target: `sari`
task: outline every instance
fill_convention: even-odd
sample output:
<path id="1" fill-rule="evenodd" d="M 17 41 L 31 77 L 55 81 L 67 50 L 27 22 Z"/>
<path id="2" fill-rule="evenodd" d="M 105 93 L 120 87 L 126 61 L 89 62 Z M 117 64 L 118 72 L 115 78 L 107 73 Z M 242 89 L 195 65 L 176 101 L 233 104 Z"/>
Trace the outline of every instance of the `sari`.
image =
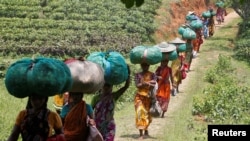
<path id="1" fill-rule="evenodd" d="M 98 130 L 99 130 L 103 137 L 104 141 L 114 141 L 115 136 L 116 126 L 114 118 L 115 102 L 114 97 L 113 99 L 113 94 L 108 94 L 102 97 L 99 95 L 97 96 L 101 97 L 100 99 L 95 106 L 95 110 L 94 111 L 96 126 Z"/>
<path id="2" fill-rule="evenodd" d="M 87 123 L 87 116 L 86 103 L 83 101 L 81 101 L 81 102 L 74 106 L 69 112 L 66 116 L 65 118 L 64 127 L 64 133 L 66 141 L 82 141 L 87 139 L 88 132 Z"/>
<path id="3" fill-rule="evenodd" d="M 151 99 L 149 94 L 151 89 L 150 90 L 150 86 L 144 86 L 142 87 L 137 89 L 137 91 L 134 99 L 134 103 L 136 115 L 135 114 L 136 128 L 138 129 L 147 130 L 148 128 L 148 127 L 152 121 L 152 117 L 149 113 L 150 108 L 151 104 Z M 143 80 L 147 82 L 148 81 L 155 80 L 156 78 L 155 74 L 151 72 L 147 71 L 149 72 L 143 73 L 139 73 L 135 74 L 135 83 L 137 84 L 141 82 Z"/>
<path id="4" fill-rule="evenodd" d="M 216 12 L 216 19 L 220 25 L 221 22 L 224 22 L 224 14 L 226 13 L 224 8 L 220 7 L 219 6 Z"/>
<path id="5" fill-rule="evenodd" d="M 192 54 L 193 49 L 192 40 L 189 39 L 189 41 L 188 39 L 186 44 L 187 48 L 184 56 L 185 59 L 184 60 L 184 65 L 187 66 L 187 69 L 190 70 L 190 67 L 192 62 L 193 56 L 193 52 Z"/>
<path id="6" fill-rule="evenodd" d="M 214 16 L 211 16 L 209 19 L 208 27 L 209 31 L 209 36 L 213 36 L 215 28 Z"/>
<path id="7" fill-rule="evenodd" d="M 201 44 L 203 43 L 202 35 L 201 30 L 203 29 L 196 29 L 195 34 L 196 32 L 196 39 L 192 40 L 193 50 L 193 51 L 198 52 L 199 52 Z"/>
<path id="8" fill-rule="evenodd" d="M 172 83 L 173 87 L 177 88 L 182 81 L 182 74 L 181 67 L 182 69 L 183 59 L 184 59 L 183 56 L 179 56 L 177 59 L 173 60 L 171 65 L 172 73 L 173 81 Z"/>
<path id="9" fill-rule="evenodd" d="M 157 68 L 156 73 L 157 76 L 161 76 L 162 78 L 163 79 L 159 79 L 157 80 L 158 86 L 158 90 L 156 96 L 157 100 L 159 103 L 161 107 L 163 112 L 166 112 L 167 111 L 170 99 L 171 89 L 170 81 L 169 81 L 172 74 L 172 71 L 170 67 L 166 66 L 163 67 L 161 66 Z"/>

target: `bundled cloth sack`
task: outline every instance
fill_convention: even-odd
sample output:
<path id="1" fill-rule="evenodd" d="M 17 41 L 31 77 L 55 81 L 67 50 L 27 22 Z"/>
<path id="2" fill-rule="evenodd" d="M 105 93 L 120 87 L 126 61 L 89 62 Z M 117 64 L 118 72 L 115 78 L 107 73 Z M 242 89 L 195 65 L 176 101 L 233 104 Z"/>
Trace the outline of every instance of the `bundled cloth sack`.
<path id="1" fill-rule="evenodd" d="M 202 13 L 202 17 L 206 18 L 210 18 L 211 16 L 211 12 L 210 11 L 206 11 Z"/>
<path id="2" fill-rule="evenodd" d="M 190 26 L 194 29 L 199 29 L 203 27 L 203 22 L 201 20 L 197 19 L 198 20 L 193 20 L 190 22 Z"/>
<path id="3" fill-rule="evenodd" d="M 185 39 L 195 39 L 196 38 L 196 34 L 195 31 L 190 28 L 185 28 L 184 33 L 183 31 L 182 37 Z"/>
<path id="4" fill-rule="evenodd" d="M 127 80 L 128 76 L 128 67 L 124 57 L 118 52 L 114 51 L 108 51 L 106 52 L 94 52 L 90 54 L 87 58 L 88 61 L 91 61 L 98 64 L 103 68 L 104 72 L 104 77 L 105 83 L 107 83 L 111 85 L 117 85 L 122 83 Z"/>
<path id="5" fill-rule="evenodd" d="M 162 58 L 162 54 L 159 48 L 155 47 L 156 46 L 151 47 L 147 46 L 137 46 L 133 48 L 130 52 L 130 59 L 131 63 L 136 64 L 146 63 L 152 65 L 156 64 L 160 62 Z"/>
<path id="6" fill-rule="evenodd" d="M 220 1 L 219 1 L 214 4 L 218 7 L 219 7 L 223 8 L 224 6 L 224 2 Z"/>
<path id="7" fill-rule="evenodd" d="M 22 98 L 34 95 L 34 94 L 42 96 L 52 96 L 59 93 L 63 93 L 69 90 L 72 86 L 73 81 L 71 75 L 69 68 L 63 63 L 65 62 L 52 58 L 39 57 L 34 59 L 28 58 L 22 59 L 17 61 L 10 65 L 10 66 L 7 70 L 5 80 L 5 84 L 7 89 L 10 94 L 18 98 Z"/>
<path id="8" fill-rule="evenodd" d="M 69 67 L 72 77 L 73 81 L 72 89 L 71 87 L 70 92 L 82 92 L 85 94 L 92 94 L 96 92 L 102 88 L 104 84 L 104 71 L 102 67 L 100 65 L 90 61 L 85 60 L 81 60 L 73 58 L 69 59 L 64 60 L 65 64 Z"/>
<path id="9" fill-rule="evenodd" d="M 196 34 L 194 30 L 191 29 L 195 27 L 191 27 L 191 25 L 189 24 L 185 24 L 183 25 L 178 28 L 178 32 L 182 37 L 184 39 L 195 39 L 196 38 Z M 195 26 L 199 27 L 199 25 L 195 25 Z"/>

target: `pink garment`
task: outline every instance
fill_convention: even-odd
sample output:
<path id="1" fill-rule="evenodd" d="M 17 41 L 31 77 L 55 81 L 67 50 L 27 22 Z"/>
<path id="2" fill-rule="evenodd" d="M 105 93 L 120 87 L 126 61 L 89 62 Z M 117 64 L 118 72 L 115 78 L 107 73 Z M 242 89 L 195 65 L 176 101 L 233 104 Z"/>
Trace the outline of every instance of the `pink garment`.
<path id="1" fill-rule="evenodd" d="M 97 104 L 96 104 L 94 112 L 95 120 L 97 129 L 99 130 L 103 137 L 104 141 L 114 141 L 115 135 L 115 131 L 116 127 L 114 119 L 114 114 L 115 102 L 112 94 L 109 94 L 104 97 L 103 96 Z"/>
<path id="2" fill-rule="evenodd" d="M 217 11 L 216 12 L 216 20 L 220 22 L 224 22 L 224 16 L 225 12 L 224 8 L 218 7 Z"/>

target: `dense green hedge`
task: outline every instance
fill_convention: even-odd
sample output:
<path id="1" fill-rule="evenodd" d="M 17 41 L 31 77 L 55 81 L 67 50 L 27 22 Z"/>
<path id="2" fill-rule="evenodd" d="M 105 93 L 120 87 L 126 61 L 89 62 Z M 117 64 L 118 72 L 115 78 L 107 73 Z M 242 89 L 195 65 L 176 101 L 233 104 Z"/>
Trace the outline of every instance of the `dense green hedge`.
<path id="1" fill-rule="evenodd" d="M 152 36 L 155 30 L 154 17 L 156 13 L 155 10 L 161 5 L 161 0 L 145 2 L 142 7 L 135 7 L 128 9 L 119 1 L 115 0 L 111 0 L 103 2 L 102 0 L 73 0 L 69 1 L 61 0 L 10 0 L 0 0 L 0 49 L 3 55 L 7 55 L 11 52 L 17 52 L 17 54 L 28 54 L 36 52 L 41 53 L 45 53 L 51 55 L 83 55 L 89 52 L 86 51 L 113 49 L 126 53 L 134 46 L 139 44 L 154 43 Z M 44 51 L 42 50 L 53 50 L 53 52 Z M 54 52 L 59 48 L 59 52 Z M 80 52 L 79 50 L 84 50 Z"/>
<path id="2" fill-rule="evenodd" d="M 235 48 L 235 57 L 240 60 L 242 60 L 250 64 L 250 59 L 249 61 L 250 55 L 250 39 L 249 41 L 250 35 L 250 22 L 248 22 L 243 28 L 243 24 L 240 24 L 239 35 L 237 41 L 236 39 Z"/>

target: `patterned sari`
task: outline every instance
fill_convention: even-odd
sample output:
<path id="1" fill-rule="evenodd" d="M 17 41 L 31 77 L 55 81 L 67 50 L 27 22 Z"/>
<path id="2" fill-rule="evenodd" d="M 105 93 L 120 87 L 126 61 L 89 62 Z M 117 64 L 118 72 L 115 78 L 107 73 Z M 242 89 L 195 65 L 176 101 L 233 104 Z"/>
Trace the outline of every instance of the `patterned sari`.
<path id="1" fill-rule="evenodd" d="M 108 94 L 101 98 L 100 98 L 99 102 L 95 105 L 95 108 L 94 113 L 96 125 L 101 134 L 102 134 L 104 141 L 114 141 L 115 135 L 116 126 L 115 123 L 114 116 L 115 102 L 113 98 L 113 94 Z"/>
<path id="2" fill-rule="evenodd" d="M 184 64 L 187 66 L 188 70 L 190 70 L 191 62 L 192 64 L 193 54 L 192 53 L 193 49 L 192 40 L 187 40 L 186 44 L 187 48 L 185 54 Z"/>
<path id="3" fill-rule="evenodd" d="M 195 31 L 196 35 L 196 39 L 192 40 L 193 48 L 194 51 L 199 52 L 200 48 L 200 47 L 203 42 L 202 36 L 201 29 L 198 29 Z"/>
<path id="4" fill-rule="evenodd" d="M 211 16 L 209 19 L 208 27 L 209 29 L 209 36 L 213 36 L 215 28 L 214 16 Z"/>
<path id="5" fill-rule="evenodd" d="M 172 72 L 173 82 L 172 82 L 174 87 L 178 87 L 179 83 L 180 85 L 182 81 L 182 74 L 181 67 L 182 69 L 183 59 L 184 59 L 183 56 L 179 56 L 177 59 L 173 60 L 171 66 Z"/>
<path id="6" fill-rule="evenodd" d="M 151 99 L 149 95 L 150 89 L 150 87 L 148 86 L 144 86 L 142 87 L 137 89 L 136 95 L 134 99 L 135 110 L 136 114 L 136 128 L 138 129 L 147 130 L 148 127 L 152 121 L 152 118 L 150 114 L 149 115 L 149 111 L 151 104 Z M 135 74 L 135 83 L 137 84 L 141 82 L 142 81 L 148 81 L 155 80 L 156 78 L 155 74 L 151 72 L 149 72 L 142 74 L 143 73 L 139 73 Z"/>

